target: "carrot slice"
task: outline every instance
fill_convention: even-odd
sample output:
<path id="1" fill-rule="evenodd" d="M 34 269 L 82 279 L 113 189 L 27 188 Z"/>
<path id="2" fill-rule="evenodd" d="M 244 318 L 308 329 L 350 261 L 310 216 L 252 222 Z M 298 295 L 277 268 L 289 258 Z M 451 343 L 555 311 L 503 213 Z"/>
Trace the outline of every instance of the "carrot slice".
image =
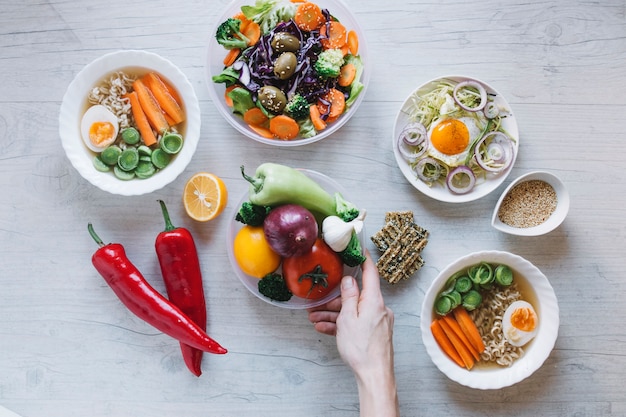
<path id="1" fill-rule="evenodd" d="M 444 332 L 454 347 L 461 357 L 465 366 L 468 370 L 472 369 L 474 364 L 474 360 L 472 354 L 468 350 L 463 343 L 456 334 L 450 327 L 446 321 L 440 319 L 439 322 Z"/>
<path id="2" fill-rule="evenodd" d="M 320 35 L 321 37 L 320 41 L 324 49 L 341 49 L 347 42 L 347 34 L 346 29 L 344 25 L 337 21 L 331 21 L 326 24 L 322 25 L 320 29 Z"/>
<path id="3" fill-rule="evenodd" d="M 262 126 L 270 119 L 266 115 L 260 108 L 256 107 L 252 107 L 245 112 L 243 116 L 243 121 L 250 125 Z"/>
<path id="4" fill-rule="evenodd" d="M 175 125 L 185 121 L 185 116 L 184 112 L 178 103 L 170 93 L 167 87 L 158 75 L 153 72 L 149 72 L 145 77 L 147 86 L 150 90 L 157 101 L 160 107 L 173 121 Z"/>
<path id="5" fill-rule="evenodd" d="M 358 36 L 356 32 L 354 30 L 350 30 L 347 34 L 347 43 L 349 51 L 351 54 L 356 56 L 358 54 L 359 42 Z"/>
<path id="6" fill-rule="evenodd" d="M 265 127 L 252 125 L 248 125 L 251 129 L 261 136 L 268 139 L 275 139 L 276 137 L 269 129 Z"/>
<path id="7" fill-rule="evenodd" d="M 451 315 L 447 315 L 442 317 L 442 318 L 450 327 L 464 344 L 469 352 L 470 352 L 476 361 L 480 361 L 480 356 L 476 349 L 473 346 L 465 334 L 456 320 Z"/>
<path id="8" fill-rule="evenodd" d="M 312 123 L 314 127 L 317 131 L 320 131 L 326 128 L 327 124 L 326 123 L 321 117 L 320 111 L 319 110 L 317 106 L 313 105 L 312 104 L 309 108 L 309 112 Z"/>
<path id="9" fill-rule="evenodd" d="M 340 74 L 337 81 L 338 85 L 345 87 L 349 86 L 355 80 L 357 70 L 355 65 L 351 63 L 347 63 L 341 67 Z"/>
<path id="10" fill-rule="evenodd" d="M 230 91 L 240 86 L 241 85 L 235 84 L 229 86 L 225 88 L 224 96 L 225 102 L 228 107 L 233 107 L 234 104 L 232 98 L 228 95 Z"/>
<path id="11" fill-rule="evenodd" d="M 239 48 L 234 48 L 229 50 L 225 57 L 223 61 L 223 63 L 226 67 L 230 66 L 235 62 L 241 51 Z"/>
<path id="12" fill-rule="evenodd" d="M 146 146 L 150 146 L 156 143 L 157 140 L 154 134 L 147 118 L 140 104 L 137 93 L 134 90 L 125 96 L 129 98 L 131 106 L 131 110 L 135 123 Z"/>
<path id="13" fill-rule="evenodd" d="M 150 124 L 157 132 L 162 133 L 166 132 L 169 128 L 169 126 L 161 111 L 161 108 L 151 92 L 141 80 L 142 79 L 137 79 L 132 83 L 133 89 L 137 94 L 137 95 L 142 108 Z"/>
<path id="14" fill-rule="evenodd" d="M 330 110 L 328 113 L 328 118 L 335 118 L 339 116 L 344 112 L 345 108 L 345 98 L 344 93 L 332 87 L 322 98 L 326 101 L 330 103 Z M 319 109 L 320 113 L 326 113 L 328 109 L 326 104 L 322 101 L 318 101 L 317 105 Z"/>
<path id="15" fill-rule="evenodd" d="M 283 115 L 279 115 L 270 119 L 269 128 L 270 131 L 279 138 L 282 139 L 287 140 L 295 138 L 299 132 L 299 126 L 297 122 L 289 116 Z"/>
<path id="16" fill-rule="evenodd" d="M 309 32 L 318 29 L 324 24 L 325 20 L 324 16 L 319 6 L 314 3 L 306 2 L 299 5 L 297 8 L 293 19 L 297 26 L 302 30 Z"/>
<path id="17" fill-rule="evenodd" d="M 453 314 L 456 320 L 459 324 L 462 330 L 463 330 L 474 347 L 480 354 L 485 350 L 485 346 L 479 331 L 476 325 L 472 319 L 469 314 L 463 307 L 458 307 L 453 310 Z"/>
<path id="18" fill-rule="evenodd" d="M 455 363 L 461 367 L 466 367 L 462 359 L 446 335 L 440 324 L 438 320 L 434 320 L 431 324 L 430 328 L 434 338 L 437 343 L 447 356 L 451 358 Z"/>
<path id="19" fill-rule="evenodd" d="M 248 45 L 250 46 L 254 45 L 260 40 L 261 34 L 261 29 L 259 24 L 251 20 L 248 20 L 245 25 L 240 31 L 249 39 Z"/>

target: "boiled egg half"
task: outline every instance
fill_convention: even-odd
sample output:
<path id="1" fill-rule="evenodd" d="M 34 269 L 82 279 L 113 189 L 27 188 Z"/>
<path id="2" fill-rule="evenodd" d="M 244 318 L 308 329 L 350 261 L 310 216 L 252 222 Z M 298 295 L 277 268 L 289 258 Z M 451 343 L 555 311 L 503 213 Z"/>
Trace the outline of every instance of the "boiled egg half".
<path id="1" fill-rule="evenodd" d="M 525 301 L 520 300 L 512 303 L 506 310 L 503 317 L 502 322 L 504 336 L 509 343 L 514 346 L 519 347 L 524 345 L 531 341 L 536 336 L 538 329 L 538 317 L 532 305 Z"/>
<path id="2" fill-rule="evenodd" d="M 88 148 L 95 152 L 101 152 L 106 148 L 115 142 L 119 130 L 119 126 L 117 116 L 106 107 L 102 105 L 95 105 L 88 108 L 81 120 L 81 135 L 83 140 Z"/>
<path id="3" fill-rule="evenodd" d="M 481 130 L 476 119 L 467 116 L 458 118 L 449 118 L 443 119 L 433 124 L 428 132 L 429 144 L 427 152 L 429 156 L 439 160 L 451 167 L 461 166 L 468 155 L 470 145 L 475 139 L 479 137 Z"/>

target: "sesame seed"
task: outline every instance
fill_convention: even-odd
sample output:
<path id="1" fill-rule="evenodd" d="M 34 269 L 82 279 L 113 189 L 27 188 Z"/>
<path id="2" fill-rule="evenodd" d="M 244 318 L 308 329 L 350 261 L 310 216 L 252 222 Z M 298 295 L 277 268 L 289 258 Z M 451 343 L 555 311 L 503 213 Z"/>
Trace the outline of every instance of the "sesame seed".
<path id="1" fill-rule="evenodd" d="M 512 188 L 503 200 L 498 212 L 498 218 L 504 223 L 510 226 L 520 228 L 527 228 L 539 225 L 547 221 L 556 208 L 558 202 L 556 193 L 551 185 L 544 181 L 538 180 L 530 180 L 521 183 Z"/>

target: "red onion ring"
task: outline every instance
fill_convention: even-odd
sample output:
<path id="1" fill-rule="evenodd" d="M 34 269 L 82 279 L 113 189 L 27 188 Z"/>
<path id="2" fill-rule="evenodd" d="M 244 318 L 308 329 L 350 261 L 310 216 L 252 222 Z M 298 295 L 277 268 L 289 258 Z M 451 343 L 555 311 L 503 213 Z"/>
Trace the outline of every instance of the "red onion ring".
<path id="1" fill-rule="evenodd" d="M 404 128 L 399 136 L 397 143 L 398 149 L 404 158 L 412 162 L 416 160 L 425 153 L 428 147 L 427 134 L 425 126 L 420 123 L 410 123 Z"/>
<path id="2" fill-rule="evenodd" d="M 487 102 L 487 93 L 484 87 L 479 83 L 475 81 L 470 80 L 466 80 L 461 82 L 456 85 L 453 91 L 453 97 L 456 103 L 464 110 L 472 112 L 476 112 L 482 110 L 485 106 Z M 469 107 L 463 104 L 458 97 L 459 91 L 465 87 L 472 87 L 478 90 L 480 96 L 480 100 L 479 104 L 475 107 Z"/>
<path id="3" fill-rule="evenodd" d="M 486 118 L 490 119 L 494 119 L 495 118 L 499 115 L 500 111 L 500 110 L 496 104 L 492 101 L 486 104 L 483 110 L 483 112 Z"/>
<path id="4" fill-rule="evenodd" d="M 413 169 L 417 175 L 419 179 L 427 183 L 430 183 L 438 180 L 441 175 L 443 169 L 440 163 L 435 159 L 431 157 L 425 157 L 418 162 Z"/>
<path id="5" fill-rule="evenodd" d="M 457 167 L 450 171 L 446 178 L 446 184 L 451 191 L 456 194 L 465 194 L 471 191 L 475 185 L 476 179 L 474 174 L 472 170 L 468 167 L 463 165 Z"/>
<path id="6" fill-rule="evenodd" d="M 475 159 L 478 164 L 483 170 L 494 173 L 500 172 L 509 167 L 513 160 L 514 148 L 511 139 L 503 133 L 498 131 L 494 131 L 487 134 L 479 140 L 474 150 Z"/>

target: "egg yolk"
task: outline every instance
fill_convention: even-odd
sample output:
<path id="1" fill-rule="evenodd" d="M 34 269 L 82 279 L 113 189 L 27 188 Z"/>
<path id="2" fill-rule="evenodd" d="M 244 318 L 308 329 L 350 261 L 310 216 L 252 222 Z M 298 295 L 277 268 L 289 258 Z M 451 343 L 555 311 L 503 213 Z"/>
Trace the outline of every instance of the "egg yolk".
<path id="1" fill-rule="evenodd" d="M 447 155 L 455 155 L 465 150 L 469 143 L 469 131 L 464 123 L 455 119 L 449 119 L 439 123 L 433 130 L 431 136 L 431 144 L 440 152 Z"/>
<path id="2" fill-rule="evenodd" d="M 528 308 L 517 308 L 511 315 L 510 321 L 511 325 L 520 330 L 528 332 L 534 330 L 536 326 L 536 318 L 534 312 Z"/>
<path id="3" fill-rule="evenodd" d="M 89 132 L 89 136 L 90 140 L 95 146 L 99 146 L 103 143 L 111 139 L 115 132 L 114 126 L 109 122 L 94 122 L 90 127 Z"/>

